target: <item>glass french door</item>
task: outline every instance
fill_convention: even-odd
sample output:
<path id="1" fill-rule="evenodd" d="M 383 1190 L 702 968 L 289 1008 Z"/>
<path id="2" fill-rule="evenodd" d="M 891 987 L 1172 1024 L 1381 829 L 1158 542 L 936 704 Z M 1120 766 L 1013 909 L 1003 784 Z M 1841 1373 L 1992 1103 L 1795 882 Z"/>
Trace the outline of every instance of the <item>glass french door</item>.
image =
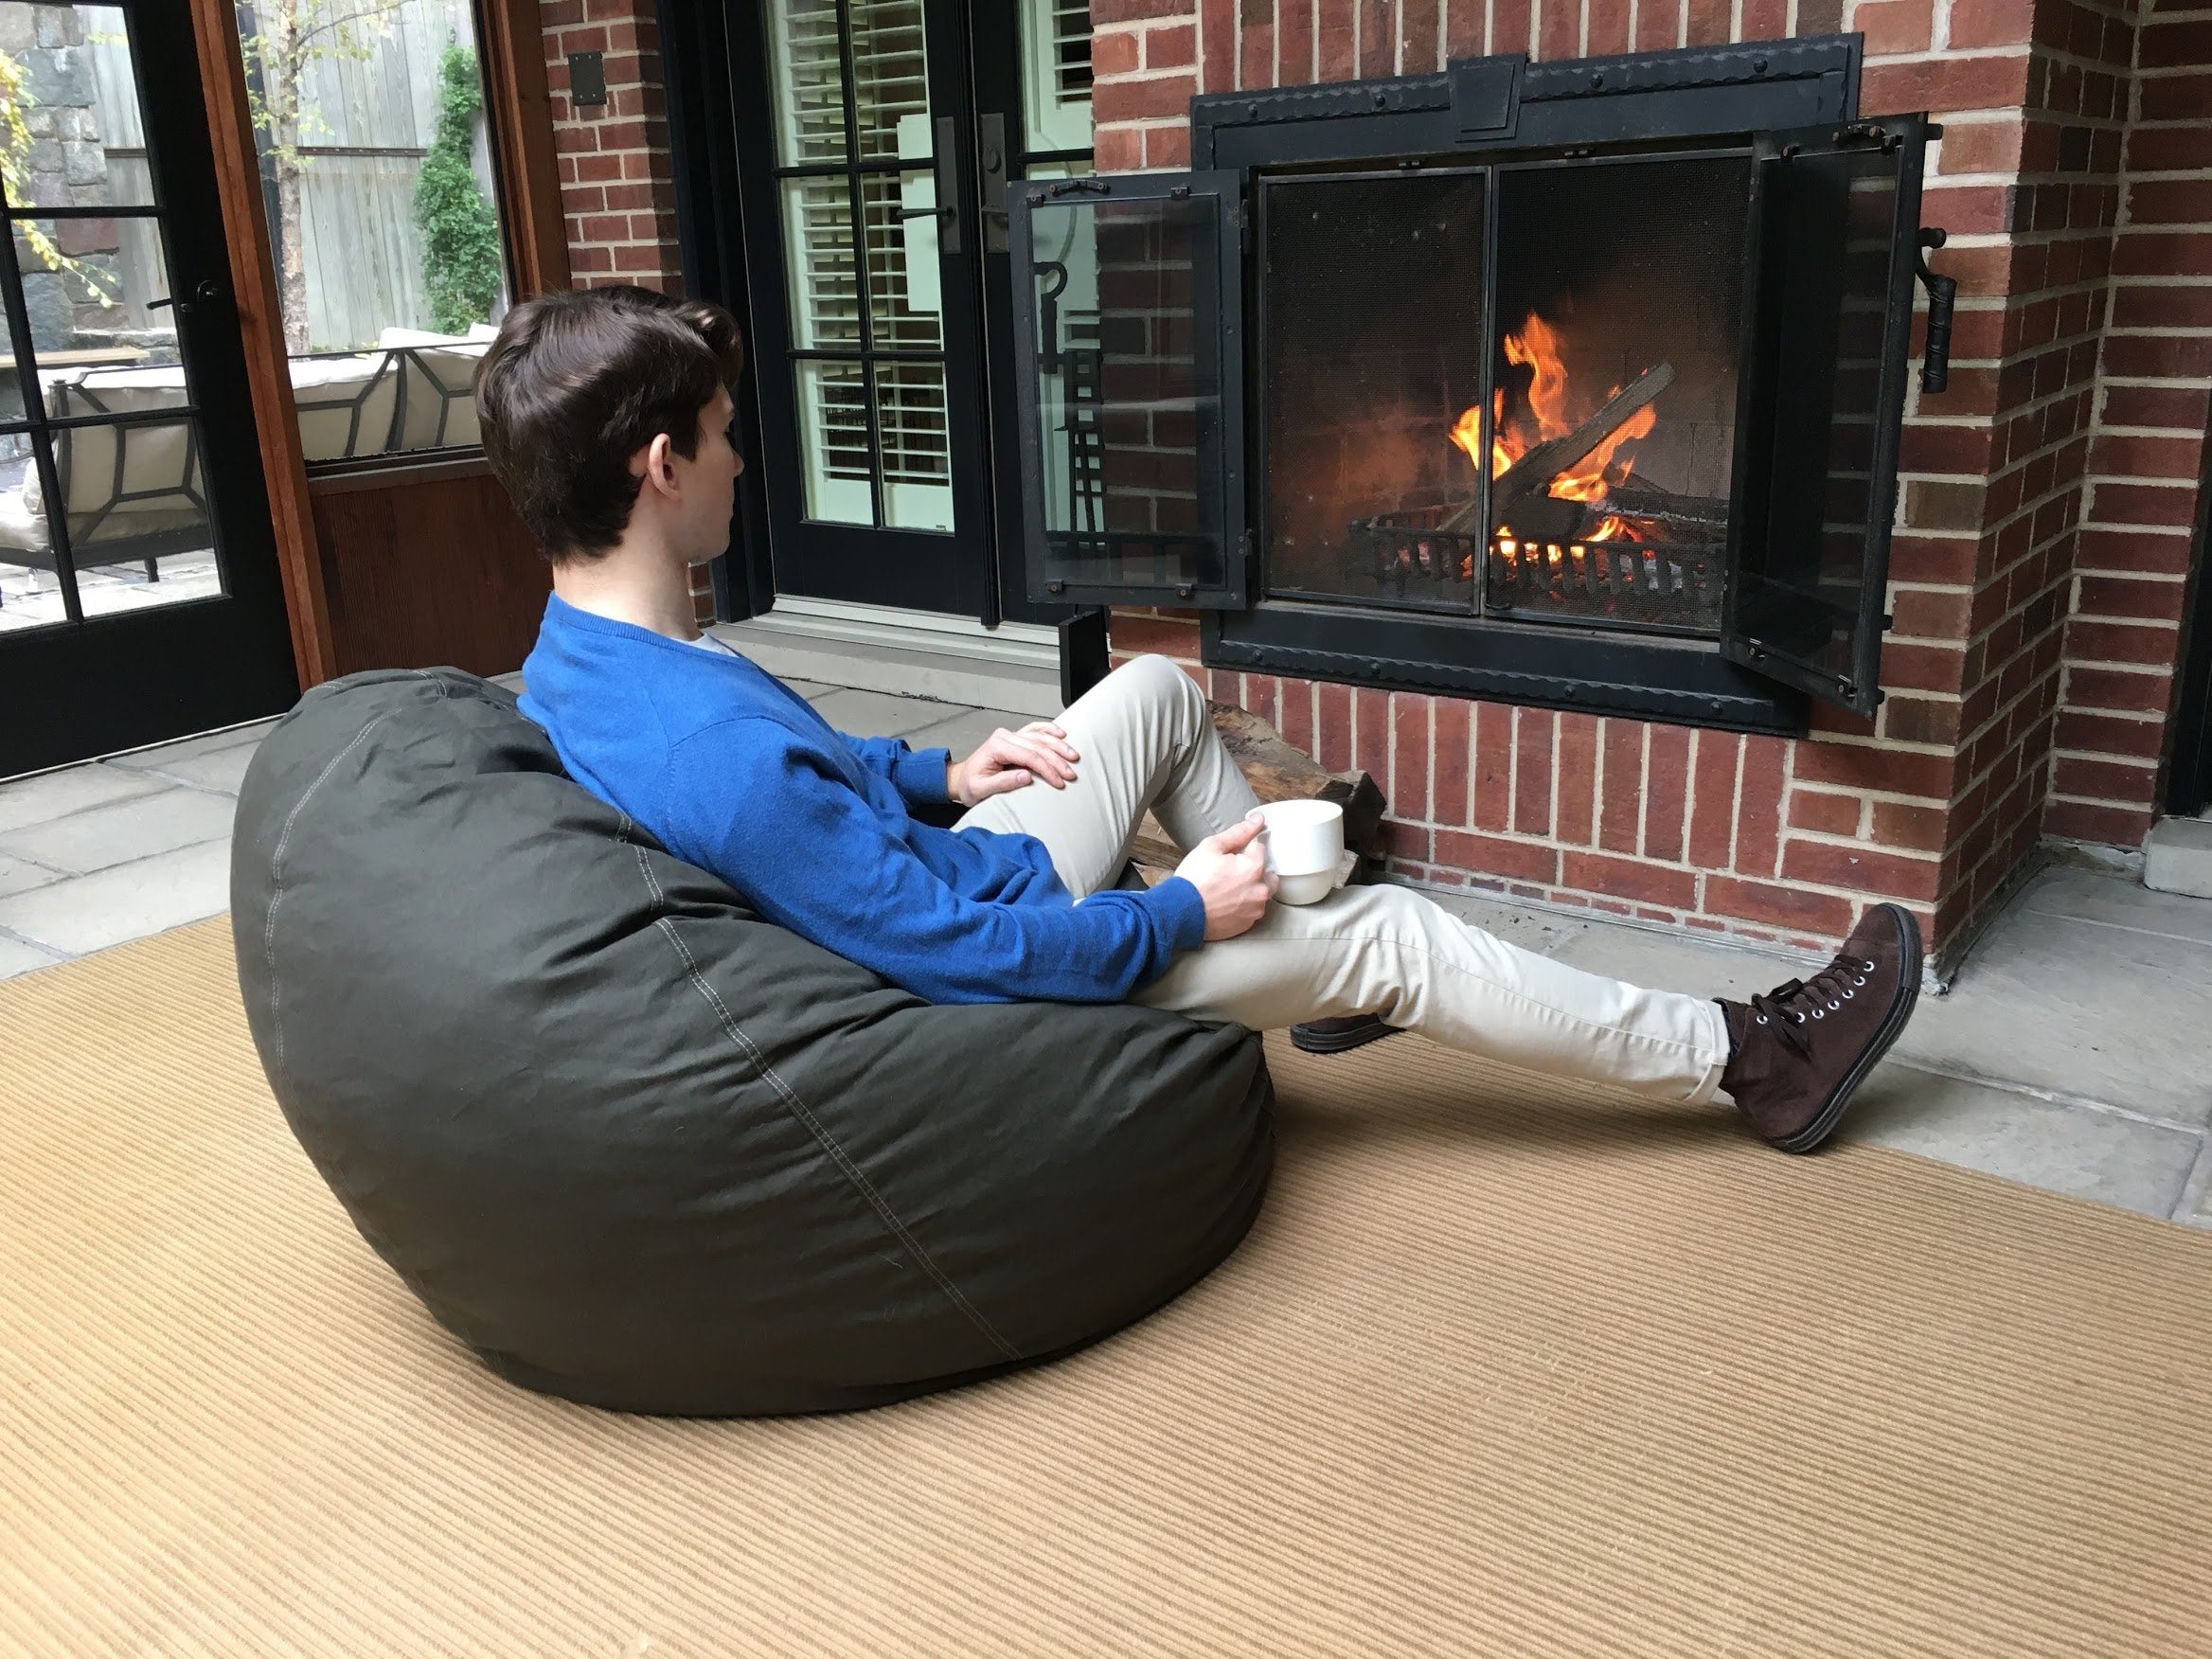
<path id="1" fill-rule="evenodd" d="M 0 250 L 0 776 L 276 713 L 297 696 L 289 633 L 241 345 L 188 8 L 149 0 L 97 5 L 0 0 L 0 187 L 8 231 Z"/>
<path id="2" fill-rule="evenodd" d="M 944 0 L 766 0 L 752 29 L 734 27 L 731 45 L 738 84 L 766 94 L 736 100 L 764 427 L 764 473 L 777 592 L 972 615 L 980 610 L 984 571 L 974 553 L 988 533 L 972 133 L 966 120 L 967 65 L 961 13 Z"/>
<path id="3" fill-rule="evenodd" d="M 750 27 L 731 11 L 732 98 L 762 421 L 761 470 L 776 592 L 997 619 L 1005 610 L 1001 569 L 1020 562 L 998 539 L 1020 533 L 1018 469 L 1007 445 L 1013 426 L 1005 188 L 1025 175 L 1089 170 L 1090 18 L 1083 0 L 766 0 Z"/>

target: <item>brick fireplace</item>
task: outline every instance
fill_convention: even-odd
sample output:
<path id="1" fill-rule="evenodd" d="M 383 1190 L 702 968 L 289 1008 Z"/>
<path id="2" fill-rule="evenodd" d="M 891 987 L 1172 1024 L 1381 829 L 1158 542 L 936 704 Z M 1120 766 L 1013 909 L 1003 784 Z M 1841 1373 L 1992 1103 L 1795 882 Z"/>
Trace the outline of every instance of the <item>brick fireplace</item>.
<path id="1" fill-rule="evenodd" d="M 1105 173 L 1188 169 L 1194 96 L 1433 73 L 1456 59 L 1522 52 L 1536 65 L 1581 57 L 1859 32 L 1864 51 L 1858 107 L 1866 116 L 1926 110 L 1944 131 L 1927 156 L 1921 221 L 1951 232 L 1930 263 L 1960 284 L 1947 390 L 1906 392 L 1878 711 L 1869 721 L 1817 703 L 1801 739 L 1204 666 L 1195 613 L 1119 610 L 1111 618 L 1115 652 L 1166 651 L 1222 697 L 1258 711 L 1331 767 L 1365 766 L 1389 790 L 1392 867 L 1403 878 L 1621 913 L 1658 924 L 1818 945 L 1835 937 L 1867 898 L 1896 898 L 1918 912 L 1937 953 L 1954 956 L 2043 838 L 2134 848 L 2156 816 L 2173 737 L 2212 365 L 2212 7 L 2135 0 L 1092 0 L 1097 160 Z M 578 279 L 675 285 L 671 176 L 651 0 L 545 0 L 546 54 Z M 590 112 L 568 107 L 564 53 L 604 48 L 613 103 Z"/>
<path id="2" fill-rule="evenodd" d="M 1363 766 L 1387 788 L 1391 869 L 1403 878 L 1632 916 L 1650 922 L 1818 946 L 1838 937 L 1868 898 L 1895 898 L 1919 914 L 1933 948 L 1953 956 L 2043 836 L 2132 847 L 2154 817 L 2171 718 L 2212 358 L 2212 12 L 2032 0 L 1094 0 L 1097 156 L 1102 172 L 1188 168 L 1193 95 L 1433 73 L 1454 59 L 1525 51 L 1533 62 L 1860 30 L 1863 116 L 1927 110 L 1944 132 L 1929 149 L 1921 220 L 1952 233 L 1931 264 L 1959 282 L 1948 389 L 1906 394 L 1879 708 L 1869 720 L 1817 702 L 1800 738 L 1205 666 L 1198 615 L 1163 609 L 1115 612 L 1113 651 L 1171 654 L 1220 697 L 1258 711 L 1330 767 Z"/>

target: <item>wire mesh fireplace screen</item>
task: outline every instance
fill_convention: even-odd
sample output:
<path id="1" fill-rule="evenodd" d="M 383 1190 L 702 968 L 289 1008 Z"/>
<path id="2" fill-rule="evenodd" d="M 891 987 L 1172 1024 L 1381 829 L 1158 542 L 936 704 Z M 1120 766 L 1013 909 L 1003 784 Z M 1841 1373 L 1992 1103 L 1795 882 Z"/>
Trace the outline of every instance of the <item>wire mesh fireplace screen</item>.
<path id="1" fill-rule="evenodd" d="M 1748 157 L 1728 154 L 1534 164 L 1454 172 L 1390 172 L 1272 182 L 1265 192 L 1263 301 L 1267 451 L 1267 582 L 1272 593 L 1543 622 L 1717 635 L 1725 584 L 1751 176 Z"/>

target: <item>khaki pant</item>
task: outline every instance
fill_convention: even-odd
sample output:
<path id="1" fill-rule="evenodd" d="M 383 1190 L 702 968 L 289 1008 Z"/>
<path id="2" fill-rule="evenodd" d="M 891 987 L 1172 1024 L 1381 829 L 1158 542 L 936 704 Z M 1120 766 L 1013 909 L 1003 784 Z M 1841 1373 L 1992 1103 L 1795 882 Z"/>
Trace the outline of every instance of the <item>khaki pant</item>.
<path id="1" fill-rule="evenodd" d="M 1460 920 L 1415 890 L 1394 885 L 1347 886 L 1311 907 L 1274 903 L 1251 932 L 1186 953 L 1133 1000 L 1188 1014 L 1268 1030 L 1321 1018 L 1372 1012 L 1441 1044 L 1521 1067 L 1621 1085 L 1661 1100 L 1702 1102 L 1714 1098 L 1728 1049 L 1724 1020 L 1714 1001 L 1644 989 L 1584 972 L 1517 948 Z M 1165 658 L 1147 657 L 1129 663 L 1066 710 L 1060 720 L 1079 756 L 1076 782 L 1060 791 L 1041 782 L 988 799 L 962 817 L 961 826 L 1034 835 L 1047 847 L 1061 880 L 1079 900 L 1118 880 L 1134 832 L 1148 809 L 1185 848 L 1239 822 L 1258 801 L 1213 731 L 1204 697 L 1189 678 Z"/>

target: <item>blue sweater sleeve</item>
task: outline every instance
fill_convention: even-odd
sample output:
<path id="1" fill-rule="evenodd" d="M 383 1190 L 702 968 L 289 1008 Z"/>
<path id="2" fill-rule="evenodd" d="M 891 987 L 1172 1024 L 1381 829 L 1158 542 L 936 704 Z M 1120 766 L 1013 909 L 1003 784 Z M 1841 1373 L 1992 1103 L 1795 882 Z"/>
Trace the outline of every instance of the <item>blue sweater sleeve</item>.
<path id="1" fill-rule="evenodd" d="M 949 800 L 946 786 L 949 751 L 943 747 L 911 751 L 903 740 L 893 738 L 855 738 L 841 732 L 837 734 L 864 767 L 888 779 L 909 805 L 942 804 Z"/>
<path id="2" fill-rule="evenodd" d="M 927 867 L 833 769 L 833 761 L 770 720 L 740 719 L 705 727 L 674 747 L 666 773 L 669 850 L 729 880 L 766 918 L 935 1003 L 1028 1001 L 1107 1002 L 1122 1000 L 1166 970 L 1177 952 L 1204 942 L 1204 906 L 1195 887 L 1177 877 L 1148 892 L 1100 891 L 1075 904 L 992 902 L 963 898 Z"/>

